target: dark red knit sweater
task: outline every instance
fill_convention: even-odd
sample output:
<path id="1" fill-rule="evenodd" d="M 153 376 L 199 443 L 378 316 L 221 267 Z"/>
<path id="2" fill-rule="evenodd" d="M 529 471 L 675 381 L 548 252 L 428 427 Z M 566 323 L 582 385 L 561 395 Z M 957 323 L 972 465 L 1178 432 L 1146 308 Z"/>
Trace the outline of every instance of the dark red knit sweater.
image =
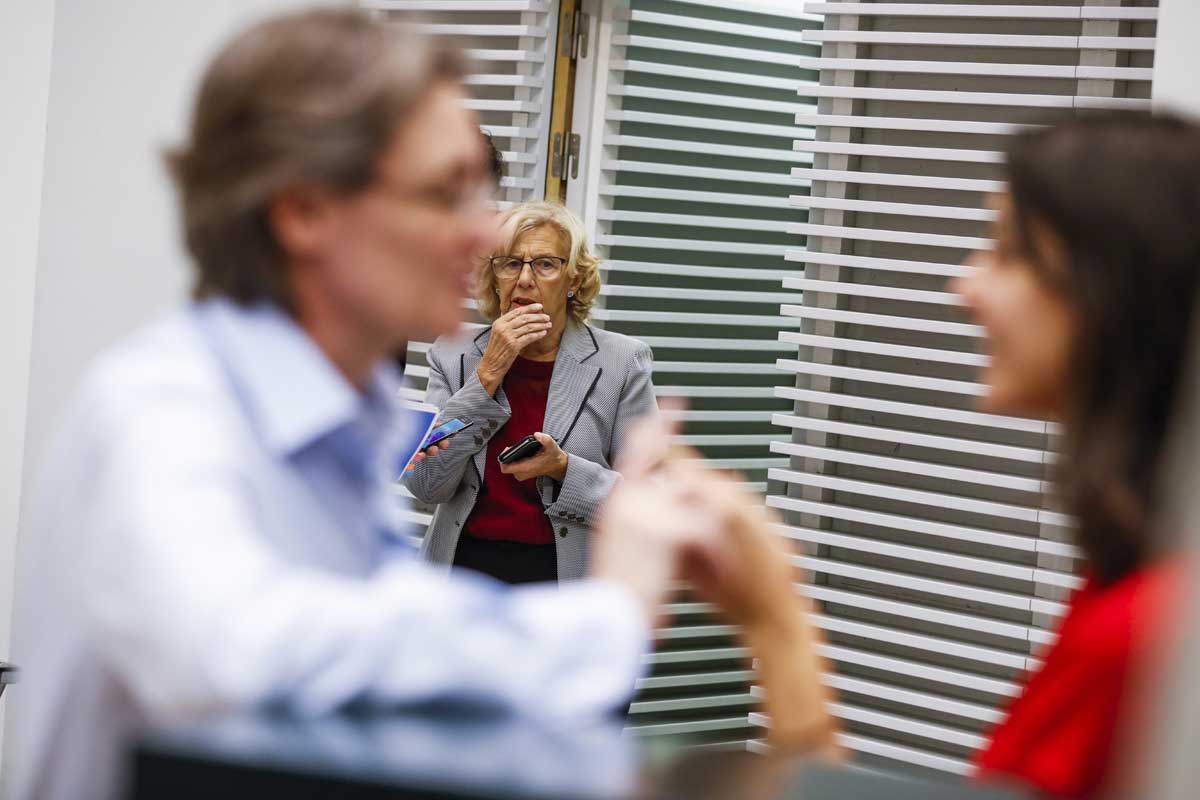
<path id="1" fill-rule="evenodd" d="M 529 544 L 550 544 L 554 542 L 553 530 L 537 493 L 535 477 L 520 483 L 513 476 L 501 473 L 497 457 L 504 449 L 543 429 L 549 386 L 555 362 L 540 362 L 518 357 L 504 378 L 503 387 L 511 408 L 511 418 L 490 440 L 485 461 L 485 475 L 475 506 L 464 527 L 466 535 L 481 539 L 511 541 Z"/>

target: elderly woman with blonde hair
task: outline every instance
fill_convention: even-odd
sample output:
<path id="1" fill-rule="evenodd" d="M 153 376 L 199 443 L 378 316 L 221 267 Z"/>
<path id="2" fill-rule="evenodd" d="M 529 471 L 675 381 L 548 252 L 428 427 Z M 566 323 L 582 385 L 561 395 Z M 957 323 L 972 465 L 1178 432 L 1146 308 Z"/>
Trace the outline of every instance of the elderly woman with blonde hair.
<path id="1" fill-rule="evenodd" d="M 428 560 L 476 570 L 510 584 L 582 577 L 585 572 L 592 519 L 620 476 L 611 467 L 631 421 L 656 411 L 651 375 L 651 348 L 631 338 L 586 324 L 600 287 L 599 261 L 589 250 L 581 221 L 561 204 L 524 202 L 503 214 L 499 245 L 482 260 L 475 285 L 479 309 L 493 324 L 472 336 L 438 339 L 429 352 L 428 402 L 442 409 L 439 421 L 460 418 L 472 424 L 444 445 L 434 446 L 408 475 L 407 486 L 419 500 L 440 504 L 422 550 Z"/>

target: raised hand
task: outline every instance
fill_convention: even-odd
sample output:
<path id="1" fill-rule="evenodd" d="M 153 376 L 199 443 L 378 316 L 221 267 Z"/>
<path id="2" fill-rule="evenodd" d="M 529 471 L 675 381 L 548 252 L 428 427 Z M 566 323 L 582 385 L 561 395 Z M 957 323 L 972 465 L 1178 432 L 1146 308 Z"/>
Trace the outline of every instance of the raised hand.
<path id="1" fill-rule="evenodd" d="M 477 372 L 480 382 L 489 393 L 493 395 L 519 354 L 526 346 L 547 336 L 553 327 L 550 317 L 542 312 L 543 306 L 538 303 L 515 306 L 492 323 L 492 332 Z"/>
<path id="2" fill-rule="evenodd" d="M 677 428 L 666 417 L 650 416 L 638 421 L 624 440 L 615 467 L 622 477 L 602 507 L 596 522 L 592 547 L 592 575 L 623 583 L 642 601 L 649 619 L 655 619 L 668 586 L 677 573 L 680 553 L 685 543 L 693 536 L 715 536 L 710 520 L 699 509 L 691 486 L 680 483 L 666 484 L 657 474 L 671 447 L 671 437 Z"/>
<path id="3" fill-rule="evenodd" d="M 667 479 L 690 485 L 701 499 L 701 505 L 720 533 L 715 537 L 691 537 L 684 558 L 684 573 L 699 593 L 718 605 L 726 616 L 749 631 L 762 627 L 774 627 L 794 614 L 797 601 L 793 587 L 794 571 L 787 552 L 769 525 L 776 519 L 758 497 L 742 488 L 732 477 L 701 467 L 697 463 L 675 460 L 666 467 Z"/>
<path id="4" fill-rule="evenodd" d="M 704 512 L 693 487 L 682 483 L 630 478 L 626 476 L 613 490 L 600 512 L 593 535 L 591 572 L 593 576 L 607 579 L 626 585 L 641 602 L 652 625 L 657 621 L 668 586 L 677 574 L 680 553 L 691 537 L 711 538 L 715 536 L 711 518 Z"/>

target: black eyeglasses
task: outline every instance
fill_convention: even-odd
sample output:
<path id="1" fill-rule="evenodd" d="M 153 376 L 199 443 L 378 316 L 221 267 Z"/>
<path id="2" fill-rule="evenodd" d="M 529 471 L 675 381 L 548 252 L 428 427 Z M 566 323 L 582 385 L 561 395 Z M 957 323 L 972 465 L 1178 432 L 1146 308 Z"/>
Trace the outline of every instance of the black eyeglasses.
<path id="1" fill-rule="evenodd" d="M 530 259 L 522 259 L 514 255 L 491 257 L 490 264 L 496 278 L 503 280 L 513 280 L 520 276 L 526 264 L 530 265 L 532 270 L 537 277 L 548 279 L 552 279 L 557 276 L 568 263 L 567 259 L 554 256 L 540 256 Z"/>

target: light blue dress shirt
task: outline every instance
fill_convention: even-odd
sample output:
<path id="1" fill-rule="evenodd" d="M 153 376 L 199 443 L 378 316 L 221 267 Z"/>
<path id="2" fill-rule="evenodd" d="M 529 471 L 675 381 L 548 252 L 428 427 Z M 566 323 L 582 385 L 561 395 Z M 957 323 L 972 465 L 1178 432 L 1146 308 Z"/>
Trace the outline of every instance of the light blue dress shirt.
<path id="1" fill-rule="evenodd" d="M 24 670 L 12 697 L 17 762 L 7 770 L 16 798 L 108 798 L 120 791 L 125 742 L 138 726 L 278 702 L 304 714 L 322 714 L 354 699 L 391 705 L 453 697 L 565 719 L 607 711 L 627 698 L 640 671 L 649 633 L 644 615 L 628 590 L 600 580 L 511 590 L 482 577 L 444 573 L 417 562 L 406 543 L 401 500 L 388 478 L 404 423 L 397 376 L 380 366 L 364 392 L 355 391 L 290 317 L 270 306 L 247 308 L 211 299 L 175 313 L 103 356 L 90 370 L 52 448 L 35 503 L 14 653 Z"/>

